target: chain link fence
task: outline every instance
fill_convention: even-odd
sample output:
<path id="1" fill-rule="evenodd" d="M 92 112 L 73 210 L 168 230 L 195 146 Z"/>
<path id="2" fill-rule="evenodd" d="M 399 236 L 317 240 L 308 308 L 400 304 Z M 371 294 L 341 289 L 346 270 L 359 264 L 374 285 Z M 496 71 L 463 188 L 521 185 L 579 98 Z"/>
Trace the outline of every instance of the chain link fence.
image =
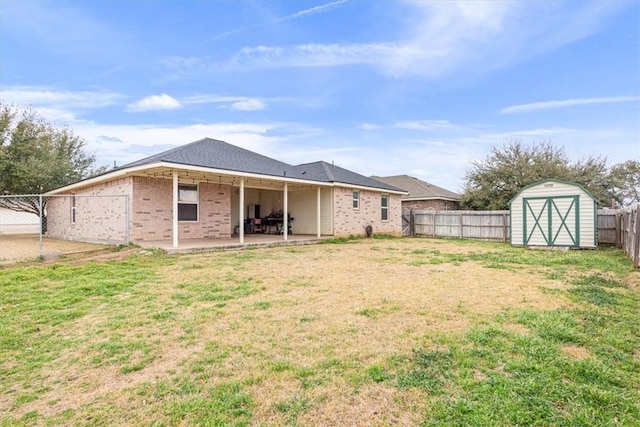
<path id="1" fill-rule="evenodd" d="M 53 258 L 66 254 L 92 251 L 102 249 L 107 245 L 125 245 L 130 242 L 129 199 L 127 195 L 0 195 L 0 263 L 5 263 L 37 258 Z"/>

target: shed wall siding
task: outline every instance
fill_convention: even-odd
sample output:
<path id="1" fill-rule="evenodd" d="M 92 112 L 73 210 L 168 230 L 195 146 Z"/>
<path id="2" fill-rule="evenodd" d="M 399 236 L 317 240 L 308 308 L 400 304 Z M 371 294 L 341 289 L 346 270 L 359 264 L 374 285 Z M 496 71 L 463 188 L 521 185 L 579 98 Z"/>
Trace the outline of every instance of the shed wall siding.
<path id="1" fill-rule="evenodd" d="M 552 197 L 562 212 L 567 211 L 572 199 L 562 197 L 571 196 L 579 196 L 579 247 L 596 247 L 596 225 L 595 221 L 596 207 L 593 198 L 579 186 L 554 181 L 552 182 L 545 182 L 525 189 L 512 200 L 510 207 L 511 215 L 511 244 L 518 246 L 525 245 L 524 234 L 524 213 L 523 209 L 524 199 L 529 199 L 529 203 L 534 207 L 534 211 L 537 215 L 548 197 Z M 566 231 L 562 228 L 555 245 L 572 245 L 570 237 Z M 546 241 L 540 236 L 535 236 L 527 244 L 531 246 L 547 246 Z M 570 230 L 575 230 L 575 218 L 572 214 L 568 216 L 566 223 Z M 544 227 L 548 226 L 548 219 L 545 215 L 544 218 L 540 218 L 540 225 Z M 531 218 L 530 212 L 526 220 Z M 532 200 L 540 197 L 539 201 Z"/>

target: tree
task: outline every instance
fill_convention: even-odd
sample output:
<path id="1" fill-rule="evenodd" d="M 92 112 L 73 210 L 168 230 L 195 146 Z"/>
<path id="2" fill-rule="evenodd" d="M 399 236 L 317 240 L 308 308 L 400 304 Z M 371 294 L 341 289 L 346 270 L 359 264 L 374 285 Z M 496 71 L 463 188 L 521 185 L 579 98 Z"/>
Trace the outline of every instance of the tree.
<path id="1" fill-rule="evenodd" d="M 95 157 L 86 152 L 84 140 L 75 134 L 67 127 L 57 127 L 47 121 L 31 109 L 0 104 L 0 194 L 39 194 L 71 183 L 96 173 L 103 172 L 104 168 L 95 169 Z M 40 215 L 40 207 L 38 201 L 34 200 L 7 198 L 0 198 L 0 206 L 14 210 L 28 212 Z"/>
<path id="2" fill-rule="evenodd" d="M 550 142 L 535 143 L 529 146 L 519 141 L 512 141 L 500 147 L 493 147 L 485 160 L 473 162 L 472 168 L 465 176 L 464 190 L 461 203 L 466 209 L 489 210 L 505 210 L 509 208 L 509 202 L 524 186 L 549 178 L 575 182 L 583 186 L 606 206 L 613 195 L 613 188 L 608 178 L 606 158 L 598 157 L 590 157 L 571 163 L 563 148 L 558 148 Z"/>
<path id="3" fill-rule="evenodd" d="M 622 163 L 614 165 L 611 169 L 610 174 L 610 179 L 615 189 L 616 199 L 622 206 L 630 206 L 640 202 L 640 160 L 629 160 Z"/>

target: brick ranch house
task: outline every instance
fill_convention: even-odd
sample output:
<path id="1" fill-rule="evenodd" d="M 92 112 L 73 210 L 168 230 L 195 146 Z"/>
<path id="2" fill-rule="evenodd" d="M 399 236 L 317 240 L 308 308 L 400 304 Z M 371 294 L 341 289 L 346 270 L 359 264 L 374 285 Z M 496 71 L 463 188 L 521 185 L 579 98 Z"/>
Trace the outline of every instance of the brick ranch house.
<path id="1" fill-rule="evenodd" d="M 407 190 L 407 194 L 402 196 L 402 208 L 407 209 L 430 210 L 457 210 L 461 199 L 461 195 L 443 188 L 407 175 L 396 175 L 383 177 L 373 176 L 371 177 L 386 184 Z"/>
<path id="2" fill-rule="evenodd" d="M 376 233 L 401 234 L 401 197 L 405 192 L 396 187 L 322 161 L 298 165 L 290 165 L 222 141 L 206 138 L 128 164 L 105 173 L 50 191 L 49 195 L 65 195 L 69 197 L 52 197 L 47 204 L 47 236 L 55 238 L 101 242 L 125 241 L 138 242 L 171 242 L 176 249 L 182 239 L 228 239 L 234 237 L 244 244 L 244 235 L 254 230 L 246 228 L 252 218 L 279 219 L 279 233 L 285 241 L 289 233 L 316 236 L 335 236 L 362 235 L 366 226 L 371 225 Z M 116 210 L 111 199 L 97 196 L 122 196 L 127 206 Z M 109 221 L 127 222 L 127 227 L 110 226 Z"/>

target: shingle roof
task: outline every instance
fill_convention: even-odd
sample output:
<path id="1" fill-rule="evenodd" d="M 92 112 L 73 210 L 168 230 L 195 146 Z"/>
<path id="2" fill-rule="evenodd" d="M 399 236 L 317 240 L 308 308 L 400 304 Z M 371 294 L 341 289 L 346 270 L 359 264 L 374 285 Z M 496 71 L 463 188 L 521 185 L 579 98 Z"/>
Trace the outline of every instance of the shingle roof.
<path id="1" fill-rule="evenodd" d="M 292 166 L 276 160 L 225 142 L 208 138 L 200 140 L 147 157 L 122 166 L 121 169 L 147 165 L 163 162 L 233 171 L 252 173 L 275 176 L 284 176 L 286 172 L 292 172 Z"/>
<path id="2" fill-rule="evenodd" d="M 372 176 L 371 178 L 405 190 L 409 193 L 401 198 L 403 199 L 444 199 L 457 201 L 461 199 L 461 195 L 443 188 L 407 175 L 397 175 L 384 177 Z"/>
<path id="3" fill-rule="evenodd" d="M 322 161 L 298 165 L 291 165 L 230 144 L 223 141 L 206 138 L 182 146 L 171 149 L 119 167 L 119 170 L 163 162 L 232 171 L 244 172 L 277 177 L 297 178 L 312 181 L 340 183 L 397 191 L 403 191 L 393 185 L 367 177 L 340 167 Z"/>
<path id="4" fill-rule="evenodd" d="M 323 161 L 321 161 L 294 166 L 299 176 L 315 181 L 343 183 L 360 186 L 386 189 L 392 191 L 402 191 L 400 188 L 384 182 L 370 178 L 365 176 Z"/>

